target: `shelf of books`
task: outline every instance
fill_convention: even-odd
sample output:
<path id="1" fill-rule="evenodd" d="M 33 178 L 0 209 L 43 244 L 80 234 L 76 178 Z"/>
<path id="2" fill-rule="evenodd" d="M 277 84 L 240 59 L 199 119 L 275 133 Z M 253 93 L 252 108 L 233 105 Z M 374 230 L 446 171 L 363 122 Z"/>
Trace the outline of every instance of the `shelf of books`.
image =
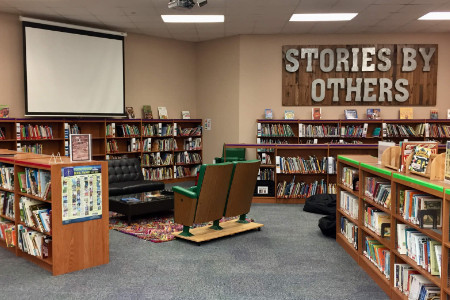
<path id="1" fill-rule="evenodd" d="M 92 159 L 97 160 L 119 159 L 126 157 L 140 157 L 143 163 L 143 172 L 146 178 L 151 180 L 178 181 L 191 180 L 196 177 L 199 167 L 202 162 L 202 119 L 106 119 L 101 119 L 8 119 L 0 120 L 0 145 L 2 149 L 9 149 L 27 153 L 64 155 L 69 156 L 70 134 L 90 134 Z"/>
<path id="2" fill-rule="evenodd" d="M 442 181 L 432 181 L 424 177 L 401 173 L 382 167 L 378 163 L 376 158 L 368 155 L 338 155 L 337 170 L 338 174 L 337 195 L 337 241 L 392 299 L 446 299 L 449 295 L 448 275 L 449 235 L 449 217 L 450 185 Z"/>
<path id="3" fill-rule="evenodd" d="M 37 154 L 21 153 L 14 151 L 6 152 L 2 149 L 0 153 L 1 180 L 0 201 L 0 246 L 7 249 L 16 255 L 32 262 L 49 271 L 54 275 L 58 275 L 109 263 L 108 210 L 108 204 L 107 193 L 102 192 L 106 189 L 107 175 L 107 163 L 98 161 L 81 162 L 73 163 L 66 157 L 56 160 L 50 156 Z"/>
<path id="4" fill-rule="evenodd" d="M 377 144 L 379 140 L 399 142 L 404 139 L 412 141 L 418 141 L 435 140 L 442 144 L 450 137 L 450 120 L 446 119 L 363 119 L 309 120 L 283 120 L 257 119 L 257 144 L 321 144 L 325 143 L 330 144 Z"/>

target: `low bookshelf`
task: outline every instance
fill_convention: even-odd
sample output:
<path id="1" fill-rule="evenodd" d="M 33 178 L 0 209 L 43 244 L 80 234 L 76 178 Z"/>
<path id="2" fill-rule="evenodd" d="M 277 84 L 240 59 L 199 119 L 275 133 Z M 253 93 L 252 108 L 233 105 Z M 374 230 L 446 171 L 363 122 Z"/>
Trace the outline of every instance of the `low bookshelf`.
<path id="1" fill-rule="evenodd" d="M 439 299 L 447 299 L 449 295 L 448 278 L 449 232 L 449 213 L 450 185 L 442 181 L 432 181 L 424 177 L 401 173 L 381 166 L 375 157 L 364 155 L 338 155 L 337 170 L 337 220 L 336 240 L 346 251 L 392 299 L 420 299 L 420 293 L 439 294 Z M 424 218 L 421 226 L 421 212 L 430 213 L 425 207 L 432 207 L 436 215 Z M 435 224 L 432 219 L 439 216 Z"/>
<path id="2" fill-rule="evenodd" d="M 13 185 L 3 181 L 0 191 L 5 197 L 0 197 L 11 199 L 10 203 L 6 203 L 8 209 L 0 211 L 0 224 L 3 236 L 0 240 L 0 246 L 10 251 L 14 254 L 40 266 L 54 275 L 58 275 L 109 263 L 109 239 L 108 226 L 109 214 L 107 192 L 107 161 L 72 162 L 66 156 L 56 160 L 49 155 L 28 154 L 2 150 L 0 154 L 0 161 L 2 168 L 9 168 L 8 176 L 14 176 Z"/>

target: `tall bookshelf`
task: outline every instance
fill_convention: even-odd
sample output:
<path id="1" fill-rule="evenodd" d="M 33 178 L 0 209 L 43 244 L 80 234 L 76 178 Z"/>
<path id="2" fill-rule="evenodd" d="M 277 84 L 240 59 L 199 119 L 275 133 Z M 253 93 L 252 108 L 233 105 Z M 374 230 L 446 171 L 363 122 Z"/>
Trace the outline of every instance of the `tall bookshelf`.
<path id="1" fill-rule="evenodd" d="M 61 156 L 69 156 L 69 133 L 91 134 L 92 158 L 96 160 L 115 159 L 125 157 L 140 157 L 143 163 L 143 170 L 146 178 L 153 180 L 161 180 L 167 182 L 185 181 L 194 179 L 202 161 L 202 119 L 196 119 L 62 119 L 0 119 L 0 148 L 48 155 L 60 153 Z M 164 162 L 160 165 L 150 163 L 150 159 L 160 161 Z M 168 145 L 162 150 L 160 145 Z M 156 132 L 149 131 L 152 127 Z"/>
<path id="2" fill-rule="evenodd" d="M 64 209 L 63 204 L 62 170 L 67 167 L 100 166 L 102 170 L 107 170 L 107 162 L 93 161 L 72 163 L 68 157 L 62 157 L 60 161 L 51 160 L 51 156 L 17 153 L 1 149 L 0 154 L 0 162 L 5 166 L 14 167 L 14 185 L 12 189 L 1 187 L 1 192 L 14 193 L 14 215 L 7 216 L 0 214 L 0 220 L 6 221 L 13 226 L 15 234 L 13 236 L 13 246 L 7 244 L 5 239 L 0 239 L 0 247 L 4 248 L 16 255 L 34 263 L 50 272 L 54 275 L 58 275 L 109 263 L 108 206 L 107 193 L 101 193 L 101 203 L 99 199 L 101 214 L 94 219 L 64 225 L 63 220 Z M 51 184 L 47 198 L 44 194 L 44 187 L 37 193 L 21 189 L 19 178 L 20 174 L 30 170 L 37 173 L 48 173 Z M 49 229 L 45 230 L 41 219 L 39 227 L 30 223 L 26 216 L 24 203 L 28 201 L 34 205 L 51 210 L 50 215 Z M 97 176 L 101 178 L 98 185 L 100 192 L 107 190 L 107 172 L 102 172 Z M 33 237 L 27 242 L 23 238 L 26 233 Z M 32 243 L 36 246 L 31 246 L 30 241 L 37 236 L 42 236 L 43 240 L 36 238 Z M 25 232 L 20 236 L 19 231 Z M 20 214 L 21 208 L 24 213 Z"/>
<path id="3" fill-rule="evenodd" d="M 437 287 L 441 294 L 440 299 L 446 299 L 450 294 L 448 283 L 448 258 L 450 245 L 449 238 L 449 215 L 450 185 L 440 181 L 431 181 L 423 177 L 412 175 L 407 175 L 384 168 L 377 164 L 376 158 L 365 155 L 339 155 L 338 159 L 337 228 L 336 240 L 346 251 L 392 299 L 408 299 L 406 293 L 407 287 L 403 286 L 397 278 L 395 270 L 400 271 L 400 265 L 414 273 L 418 274 Z M 410 191 L 417 191 L 417 196 L 440 204 L 442 214 L 441 218 L 442 224 L 435 229 L 419 226 L 414 210 L 410 216 L 406 203 L 413 193 Z M 378 194 L 374 196 L 370 192 L 376 190 L 375 181 L 384 182 L 385 187 L 390 188 L 390 200 L 385 199 Z M 441 259 L 436 258 L 441 267 L 440 276 L 436 271 L 437 265 L 432 266 L 433 253 L 430 249 L 434 244 L 441 245 L 442 251 Z M 407 245 L 412 241 L 416 241 L 412 245 L 421 247 L 430 251 L 430 259 L 413 251 Z M 413 232 L 404 247 L 402 242 L 407 231 Z M 414 239 L 413 235 L 423 238 L 422 242 Z M 356 181 L 359 187 L 356 191 Z M 382 227 L 378 225 L 385 223 Z"/>

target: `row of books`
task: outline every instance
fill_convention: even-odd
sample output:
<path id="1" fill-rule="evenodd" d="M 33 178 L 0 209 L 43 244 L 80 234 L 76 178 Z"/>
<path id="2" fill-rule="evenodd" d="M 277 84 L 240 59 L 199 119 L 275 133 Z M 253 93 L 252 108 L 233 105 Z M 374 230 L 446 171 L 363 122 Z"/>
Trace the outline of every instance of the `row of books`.
<path id="1" fill-rule="evenodd" d="M 363 252 L 364 256 L 365 256 L 389 279 L 390 277 L 390 250 L 377 240 L 369 236 L 365 236 L 365 246 Z"/>
<path id="2" fill-rule="evenodd" d="M 21 143 L 17 143 L 17 151 L 27 153 L 43 154 L 43 144 L 36 144 L 22 145 Z"/>
<path id="3" fill-rule="evenodd" d="M 6 130 L 6 128 L 2 127 L 0 127 L 0 140 L 5 140 L 6 138 L 6 134 L 5 136 Z"/>
<path id="4" fill-rule="evenodd" d="M 308 158 L 300 157 L 288 157 L 276 156 L 276 173 L 291 173 L 314 174 L 320 173 L 325 174 L 332 174 L 336 169 L 336 161 L 334 157 L 323 157 L 319 159 L 315 156 L 309 156 Z"/>
<path id="5" fill-rule="evenodd" d="M 116 140 L 109 140 L 111 141 L 107 141 L 106 146 L 106 152 L 109 153 L 115 153 L 119 152 L 119 148 Z"/>
<path id="6" fill-rule="evenodd" d="M 257 144 L 289 144 L 289 142 L 287 140 L 271 139 L 257 138 Z M 260 150 L 263 151 L 264 151 L 268 152 L 267 148 L 264 148 Z"/>
<path id="7" fill-rule="evenodd" d="M 257 132 L 258 136 L 267 137 L 272 137 L 270 136 L 279 137 L 291 137 L 295 136 L 294 132 L 289 124 L 265 124 L 257 123 Z"/>
<path id="8" fill-rule="evenodd" d="M 270 165 L 272 164 L 272 160 L 270 154 L 265 153 L 261 153 L 259 154 L 258 152 L 258 158 L 261 162 L 262 165 L 266 165 L 264 164 Z"/>
<path id="9" fill-rule="evenodd" d="M 201 138 L 188 138 L 184 140 L 183 145 L 183 150 L 191 151 L 194 150 L 201 150 L 202 146 Z"/>
<path id="10" fill-rule="evenodd" d="M 170 138 L 168 139 L 157 139 L 152 141 L 151 150 L 152 151 L 170 151 L 177 150 L 177 144 L 175 140 L 176 139 Z"/>
<path id="11" fill-rule="evenodd" d="M 358 226 L 353 223 L 346 218 L 342 216 L 340 220 L 340 224 L 341 234 L 343 234 L 345 238 L 346 237 L 349 243 L 352 244 L 355 249 L 358 249 Z"/>
<path id="12" fill-rule="evenodd" d="M 366 204 L 364 208 L 364 225 L 368 228 L 374 232 L 379 236 L 390 237 L 390 226 L 391 218 L 389 214 L 374 207 Z M 389 226 L 383 228 L 382 224 L 389 224 Z"/>
<path id="13" fill-rule="evenodd" d="M 427 300 L 440 299 L 441 289 L 435 285 L 430 282 L 429 280 L 408 264 L 394 263 L 394 286 L 410 299 L 415 300 Z"/>
<path id="14" fill-rule="evenodd" d="M 115 137 L 139 137 L 140 135 L 139 128 L 137 125 L 121 124 L 120 125 L 116 125 L 116 132 Z"/>
<path id="15" fill-rule="evenodd" d="M 295 182 L 295 175 L 291 182 L 284 181 L 278 183 L 277 190 L 277 198 L 307 198 L 313 195 L 327 193 L 327 182 L 323 179 L 309 183 L 303 182 Z"/>
<path id="16" fill-rule="evenodd" d="M 51 185 L 51 176 L 50 172 L 41 169 L 25 168 L 23 172 L 18 172 L 18 176 L 20 188 L 21 192 L 31 194 L 31 195 L 41 197 L 45 199 L 49 198 L 49 196 Z"/>
<path id="17" fill-rule="evenodd" d="M 417 124 L 415 128 L 414 128 L 410 125 L 395 124 L 387 123 L 382 123 L 383 135 L 383 137 L 422 137 L 424 136 L 425 128 L 425 124 L 423 123 Z"/>
<path id="18" fill-rule="evenodd" d="M 200 165 L 192 167 L 175 166 L 174 178 L 180 178 L 192 176 L 197 176 L 197 174 L 200 168 Z"/>
<path id="19" fill-rule="evenodd" d="M 155 152 L 157 153 L 143 154 L 142 159 L 142 166 L 144 167 L 157 166 L 168 165 L 172 165 L 173 163 L 173 154 L 167 153 L 163 153 Z"/>
<path id="20" fill-rule="evenodd" d="M 340 208 L 346 212 L 349 216 L 356 220 L 358 219 L 359 203 L 359 199 L 353 195 L 345 191 L 341 190 L 340 195 Z"/>
<path id="21" fill-rule="evenodd" d="M 173 179 L 174 177 L 173 167 L 162 167 L 160 168 L 153 168 L 143 169 L 143 173 L 145 181 L 146 180 L 158 180 Z"/>
<path id="22" fill-rule="evenodd" d="M 428 127 L 427 125 L 425 135 L 426 137 L 443 138 L 449 138 L 450 136 L 450 126 L 448 125 L 432 124 L 428 124 Z"/>
<path id="23" fill-rule="evenodd" d="M 257 179 L 260 180 L 274 180 L 275 174 L 274 170 L 272 169 L 260 169 L 258 173 Z"/>
<path id="24" fill-rule="evenodd" d="M 18 246 L 22 251 L 31 255 L 45 259 L 49 256 L 51 245 L 51 237 L 48 236 L 40 232 L 27 228 L 19 223 L 18 228 Z"/>
<path id="25" fill-rule="evenodd" d="M 53 139 L 53 134 L 52 127 L 47 125 L 38 125 L 24 124 L 16 123 L 16 134 L 17 140 L 25 140 L 48 139 Z"/>
<path id="26" fill-rule="evenodd" d="M 129 138 L 131 139 L 127 141 L 127 151 L 130 152 L 134 152 L 141 151 L 143 147 L 143 142 L 133 137 L 134 138 Z"/>
<path id="27" fill-rule="evenodd" d="M 183 136 L 201 136 L 202 132 L 202 127 L 200 126 L 196 126 L 198 127 L 190 128 L 177 128 L 176 133 L 176 135 Z"/>
<path id="28" fill-rule="evenodd" d="M 199 153 L 181 152 L 179 153 L 177 153 L 175 157 L 175 162 L 178 164 L 187 164 L 194 163 L 201 164 L 202 160 L 202 158 L 200 154 Z"/>
<path id="29" fill-rule="evenodd" d="M 391 186 L 390 182 L 385 179 L 377 177 L 365 177 L 365 184 L 364 195 L 379 204 L 387 208 L 390 208 L 391 201 L 390 196 L 391 198 Z"/>
<path id="30" fill-rule="evenodd" d="M 343 185 L 355 191 L 359 190 L 359 173 L 357 169 L 349 167 L 343 167 L 341 176 L 341 181 Z"/>
<path id="31" fill-rule="evenodd" d="M 6 189 L 13 190 L 14 188 L 14 167 L 11 165 L 0 163 L 0 186 Z"/>
<path id="32" fill-rule="evenodd" d="M 27 225 L 27 226 L 32 227 L 39 229 L 39 231 L 48 233 L 51 232 L 51 220 L 50 222 L 51 209 L 49 204 L 22 196 L 19 201 L 20 217 L 21 221 Z"/>
<path id="33" fill-rule="evenodd" d="M 14 219 L 14 195 L 13 193 L 0 191 L 0 214 Z"/>
<path id="34" fill-rule="evenodd" d="M 419 216 L 419 211 L 424 210 L 437 210 L 437 226 L 440 227 L 442 226 L 442 200 L 433 196 L 420 191 L 407 189 L 409 190 L 399 190 L 399 210 L 401 215 L 405 220 L 417 225 L 421 224 L 420 223 Z M 433 228 L 433 220 L 428 217 L 424 217 L 423 222 L 423 228 Z"/>
<path id="35" fill-rule="evenodd" d="M 319 137 L 317 138 L 324 137 L 340 137 L 340 128 L 338 124 L 334 125 L 324 124 L 317 125 L 307 124 L 309 125 L 303 124 L 299 124 L 299 137 Z"/>
<path id="36" fill-rule="evenodd" d="M 367 136 L 368 128 L 368 123 L 364 123 L 363 125 L 350 125 L 342 126 L 340 131 L 341 137 L 349 137 L 358 138 L 365 137 Z"/>
<path id="37" fill-rule="evenodd" d="M 400 254 L 407 256 L 416 262 L 416 264 L 428 272 L 432 275 L 441 276 L 441 259 L 442 247 L 441 243 L 432 239 L 425 234 L 405 224 L 399 224 L 397 226 L 397 249 Z"/>
<path id="38" fill-rule="evenodd" d="M 15 225 L 13 222 L 0 218 L 0 239 L 1 239 L 5 240 L 7 247 L 12 247 L 16 246 L 15 229 Z"/>
<path id="39" fill-rule="evenodd" d="M 172 126 L 172 124 L 154 123 L 156 124 L 147 124 L 143 126 L 142 127 L 142 134 L 145 136 L 172 136 L 174 132 L 174 126 Z"/>
<path id="40" fill-rule="evenodd" d="M 81 128 L 76 124 L 72 124 L 72 125 L 68 123 L 64 123 L 65 135 L 65 139 L 69 139 L 69 135 L 72 134 L 81 134 Z"/>

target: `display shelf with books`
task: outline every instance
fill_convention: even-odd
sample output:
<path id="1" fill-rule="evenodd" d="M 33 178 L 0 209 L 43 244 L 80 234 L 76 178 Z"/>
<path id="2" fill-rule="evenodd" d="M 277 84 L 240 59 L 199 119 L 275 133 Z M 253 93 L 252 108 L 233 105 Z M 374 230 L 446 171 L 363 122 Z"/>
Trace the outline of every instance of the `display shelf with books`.
<path id="1" fill-rule="evenodd" d="M 352 245 L 346 236 L 339 234 L 347 228 L 342 228 L 342 223 L 339 218 L 349 216 L 342 208 L 337 208 L 337 241 L 390 297 L 394 299 L 426 299 L 424 295 L 434 295 L 441 299 L 447 299 L 450 290 L 448 285 L 449 225 L 449 213 L 450 185 L 442 181 L 433 181 L 426 178 L 414 175 L 408 175 L 384 168 L 379 165 L 374 157 L 355 155 L 340 155 L 338 159 L 338 165 L 339 179 L 348 168 L 358 169 L 361 188 L 356 195 L 359 199 L 359 205 L 363 205 L 358 212 L 358 218 L 353 218 L 362 235 L 358 237 L 362 242 L 362 251 L 351 249 Z M 338 184 L 338 203 L 345 202 L 347 189 L 343 184 Z"/>
<path id="2" fill-rule="evenodd" d="M 14 186 L 10 186 L 15 193 L 3 192 L 5 197 L 0 197 L 0 207 L 4 199 L 11 203 L 6 209 L 13 210 L 13 214 L 9 213 L 7 219 L 0 214 L 0 226 L 7 230 L 2 241 L 3 229 L 0 235 L 0 246 L 5 247 L 16 255 L 34 263 L 56 275 L 72 272 L 108 263 L 109 259 L 108 226 L 108 204 L 107 193 L 101 192 L 106 189 L 107 177 L 107 162 L 92 161 L 72 163 L 68 157 L 63 157 L 57 162 L 48 155 L 17 153 L 13 156 L 3 157 L 0 152 L 0 162 L 7 163 L 14 168 Z M 79 182 L 80 190 L 76 184 L 72 186 L 72 182 Z M 77 195 L 80 191 L 80 201 L 77 202 Z M 93 197 L 89 197 L 91 189 Z M 5 195 L 9 193 L 12 197 Z M 69 237 L 71 242 L 67 243 Z"/>
<path id="3" fill-rule="evenodd" d="M 16 142 L 16 126 L 15 119 L 2 119 L 0 122 L 0 148 L 3 149 L 15 150 L 17 149 Z"/>

